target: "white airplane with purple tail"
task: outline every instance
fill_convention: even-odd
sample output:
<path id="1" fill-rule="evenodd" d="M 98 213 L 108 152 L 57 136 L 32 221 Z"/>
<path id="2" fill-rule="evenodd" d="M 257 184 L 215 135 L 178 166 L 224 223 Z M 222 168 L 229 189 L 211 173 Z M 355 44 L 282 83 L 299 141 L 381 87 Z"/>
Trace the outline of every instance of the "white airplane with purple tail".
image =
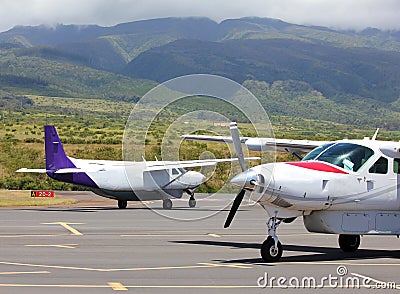
<path id="1" fill-rule="evenodd" d="M 163 209 L 172 209 L 172 199 L 178 199 L 182 197 L 184 192 L 190 195 L 189 207 L 196 207 L 196 202 L 194 195 L 194 190 L 206 180 L 204 175 L 195 171 L 188 171 L 184 168 L 212 166 L 220 162 L 231 162 L 239 159 L 216 159 L 181 161 L 143 161 L 139 162 L 127 161 L 94 160 L 78 159 L 67 156 L 54 126 L 44 126 L 45 138 L 46 169 L 35 169 L 21 168 L 17 172 L 45 173 L 50 177 L 59 181 L 85 186 L 98 195 L 117 200 L 119 208 L 126 208 L 129 201 L 163 200 Z M 250 159 L 259 159 L 255 157 Z"/>

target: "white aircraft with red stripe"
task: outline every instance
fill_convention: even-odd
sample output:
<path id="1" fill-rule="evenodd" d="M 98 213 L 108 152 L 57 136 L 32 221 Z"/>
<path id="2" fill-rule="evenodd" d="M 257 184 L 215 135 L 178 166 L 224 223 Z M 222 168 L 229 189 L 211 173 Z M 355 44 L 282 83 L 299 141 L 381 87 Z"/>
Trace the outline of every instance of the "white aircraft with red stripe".
<path id="1" fill-rule="evenodd" d="M 277 237 L 276 231 L 281 222 L 289 223 L 301 215 L 306 229 L 311 232 L 334 234 L 339 234 L 339 247 L 346 252 L 352 252 L 358 249 L 361 235 L 400 235 L 400 142 L 376 141 L 377 131 L 371 139 L 358 140 L 318 141 L 239 137 L 239 132 L 235 123 L 231 123 L 231 137 L 222 137 L 194 135 L 184 135 L 184 139 L 234 143 L 243 172 L 233 178 L 230 182 L 242 188 L 233 203 L 225 225 L 229 226 L 245 194 L 258 202 L 268 213 L 268 237 L 261 247 L 261 257 L 268 262 L 278 261 L 283 253 L 282 246 Z M 264 164 L 245 170 L 241 143 L 245 144 L 249 150 L 272 150 L 289 152 L 299 157 L 302 153 L 309 152 L 301 161 L 272 163 Z"/>

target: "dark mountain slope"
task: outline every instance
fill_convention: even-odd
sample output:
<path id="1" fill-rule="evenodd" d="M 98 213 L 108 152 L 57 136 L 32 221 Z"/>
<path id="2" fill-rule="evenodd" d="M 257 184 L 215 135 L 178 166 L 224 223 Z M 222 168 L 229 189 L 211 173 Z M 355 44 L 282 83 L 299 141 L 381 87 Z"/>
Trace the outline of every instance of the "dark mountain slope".
<path id="1" fill-rule="evenodd" d="M 306 43 L 294 40 L 270 39 L 272 40 L 237 40 L 222 42 L 210 42 L 191 40 L 181 40 L 156 48 L 150 49 L 136 58 L 125 68 L 124 73 L 132 77 L 151 79 L 161 82 L 185 74 L 202 73 L 217 74 L 227 77 L 239 82 L 250 79 L 264 81 L 271 83 L 278 80 L 297 80 L 307 82 L 315 89 L 330 97 L 340 93 L 346 93 L 388 102 L 396 100 L 400 95 L 400 53 L 382 51 L 365 48 L 356 48 L 346 49 L 318 44 Z"/>

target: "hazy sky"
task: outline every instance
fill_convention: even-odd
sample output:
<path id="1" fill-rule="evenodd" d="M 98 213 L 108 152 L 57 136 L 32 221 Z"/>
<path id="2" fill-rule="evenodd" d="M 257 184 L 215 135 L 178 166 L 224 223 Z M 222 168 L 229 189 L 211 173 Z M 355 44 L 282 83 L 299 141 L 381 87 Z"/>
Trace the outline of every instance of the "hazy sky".
<path id="1" fill-rule="evenodd" d="M 35 25 L 42 24 L 53 25 L 58 23 L 69 24 L 96 24 L 108 26 L 123 22 L 153 18 L 173 16 L 179 17 L 196 16 L 205 16 L 218 21 L 228 18 L 235 18 L 247 16 L 252 16 L 278 18 L 288 22 L 326 26 L 345 29 L 362 29 L 368 27 L 374 27 L 382 29 L 400 29 L 400 0 L 203 0 L 199 1 L 189 0 L 0 0 L 0 31 L 4 31 L 16 25 Z"/>

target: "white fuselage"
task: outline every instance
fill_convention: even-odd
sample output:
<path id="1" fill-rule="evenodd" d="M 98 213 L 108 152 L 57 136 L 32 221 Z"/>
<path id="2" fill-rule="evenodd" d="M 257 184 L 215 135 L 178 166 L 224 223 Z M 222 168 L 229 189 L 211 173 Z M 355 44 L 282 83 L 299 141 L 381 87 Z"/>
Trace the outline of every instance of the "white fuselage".
<path id="1" fill-rule="evenodd" d="M 152 169 L 148 167 L 168 165 L 168 162 L 157 161 L 137 162 L 120 161 L 98 160 L 87 160 L 70 158 L 76 167 L 85 170 L 86 175 L 98 186 L 92 190 L 102 196 L 116 199 L 133 200 L 156 200 L 174 197 L 179 199 L 185 189 L 193 189 L 202 184 L 205 178 L 202 174 L 194 171 L 186 171 L 182 169 L 163 167 L 163 169 L 157 170 Z"/>
<path id="2" fill-rule="evenodd" d="M 320 153 L 309 160 L 294 162 L 271 163 L 258 166 L 244 172 L 247 178 L 247 186 L 252 179 L 258 183 L 250 193 L 253 200 L 257 200 L 266 210 L 270 216 L 276 216 L 280 218 L 289 218 L 303 215 L 306 227 L 311 231 L 331 233 L 374 234 L 400 234 L 400 196 L 399 192 L 400 166 L 399 143 L 367 140 L 343 140 L 332 144 Z M 237 177 L 237 184 L 243 184 L 245 176 Z"/>

